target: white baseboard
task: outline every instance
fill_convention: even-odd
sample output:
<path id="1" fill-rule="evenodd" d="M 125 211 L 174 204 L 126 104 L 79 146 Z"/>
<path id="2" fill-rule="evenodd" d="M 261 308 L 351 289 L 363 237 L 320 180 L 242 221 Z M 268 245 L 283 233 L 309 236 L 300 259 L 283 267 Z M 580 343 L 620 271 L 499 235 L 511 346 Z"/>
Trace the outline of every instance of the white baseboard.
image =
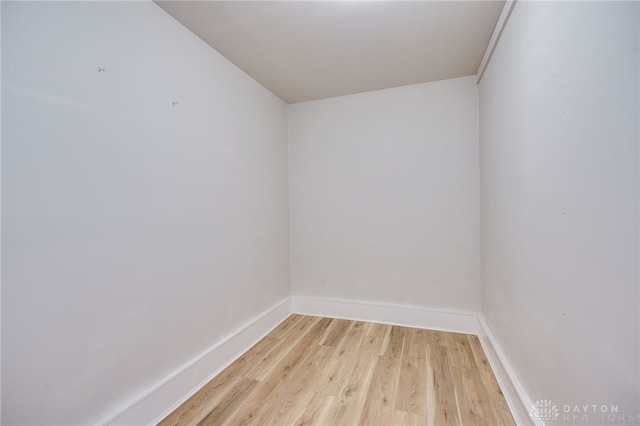
<path id="1" fill-rule="evenodd" d="M 256 317 L 238 330 L 217 343 L 173 372 L 127 404 L 121 409 L 100 423 L 104 425 L 141 425 L 156 424 L 241 355 L 290 315 L 292 311 L 290 297 L 286 299 Z"/>
<path id="2" fill-rule="evenodd" d="M 479 334 L 477 315 L 464 313 L 434 311 L 419 307 L 354 301 L 335 300 L 304 296 L 293 295 L 292 301 L 293 312 L 302 314 L 352 320 L 357 320 L 404 326 L 471 334 Z"/>
<path id="3" fill-rule="evenodd" d="M 462 313 L 433 311 L 419 307 L 384 304 L 355 301 L 334 300 L 304 296 L 295 296 L 291 296 L 293 312 L 301 314 L 344 319 L 368 321 L 372 322 L 478 335 L 480 341 L 515 420 L 518 425 L 531 425 L 542 426 L 530 418 L 528 412 L 531 402 L 483 318 L 479 315 Z"/>
<path id="4" fill-rule="evenodd" d="M 518 425 L 530 425 L 543 426 L 542 421 L 533 421 L 529 415 L 528 409 L 533 406 L 531 401 L 510 365 L 483 317 L 478 317 L 480 329 L 477 334 L 490 364 L 515 420 Z"/>
<path id="5" fill-rule="evenodd" d="M 294 295 L 286 298 L 207 350 L 176 370 L 125 405 L 99 424 L 118 426 L 156 424 L 272 330 L 292 313 L 334 318 L 356 320 L 445 331 L 472 334 L 478 336 L 502 391 L 518 425 L 533 425 L 527 410 L 531 402 L 504 355 L 483 318 L 473 314 L 453 312 L 440 312 L 418 307 L 354 301 L 336 300 Z"/>

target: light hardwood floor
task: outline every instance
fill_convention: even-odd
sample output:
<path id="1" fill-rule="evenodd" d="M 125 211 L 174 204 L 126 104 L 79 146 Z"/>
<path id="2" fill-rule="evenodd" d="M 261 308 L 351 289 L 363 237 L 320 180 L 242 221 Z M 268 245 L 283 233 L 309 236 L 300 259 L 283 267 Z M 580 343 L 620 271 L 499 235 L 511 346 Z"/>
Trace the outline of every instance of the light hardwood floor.
<path id="1" fill-rule="evenodd" d="M 362 322 L 305 316 L 294 314 L 218 375 L 160 423 L 164 425 L 312 425 L 516 425 L 476 336 Z"/>

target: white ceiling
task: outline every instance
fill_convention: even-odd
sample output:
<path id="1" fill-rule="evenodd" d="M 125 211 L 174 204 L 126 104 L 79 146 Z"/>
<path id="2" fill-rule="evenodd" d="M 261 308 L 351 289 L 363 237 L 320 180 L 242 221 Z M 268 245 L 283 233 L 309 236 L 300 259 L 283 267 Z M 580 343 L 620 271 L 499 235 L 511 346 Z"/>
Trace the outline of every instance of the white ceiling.
<path id="1" fill-rule="evenodd" d="M 319 99 L 374 90 L 471 75 L 475 75 L 505 1 L 232 1 L 169 1 L 155 0 L 157 4 L 229 60 L 288 103 Z"/>

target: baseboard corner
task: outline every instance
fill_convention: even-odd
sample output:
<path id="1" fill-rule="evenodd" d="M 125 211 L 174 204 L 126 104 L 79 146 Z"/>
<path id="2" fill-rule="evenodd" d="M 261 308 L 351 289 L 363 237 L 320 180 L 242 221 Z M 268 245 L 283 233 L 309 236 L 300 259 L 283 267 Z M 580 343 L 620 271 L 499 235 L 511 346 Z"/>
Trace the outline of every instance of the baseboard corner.
<path id="1" fill-rule="evenodd" d="M 477 335 L 506 400 L 517 424 L 540 426 L 530 419 L 527 407 L 531 407 L 531 402 L 508 362 L 486 322 L 480 314 L 435 311 L 420 307 L 323 298 L 297 295 L 291 295 L 254 318 L 234 332 L 218 342 L 131 400 L 110 416 L 98 424 L 107 425 L 156 424 L 195 393 L 199 389 L 278 325 L 292 313 L 317 316 L 374 322 Z"/>

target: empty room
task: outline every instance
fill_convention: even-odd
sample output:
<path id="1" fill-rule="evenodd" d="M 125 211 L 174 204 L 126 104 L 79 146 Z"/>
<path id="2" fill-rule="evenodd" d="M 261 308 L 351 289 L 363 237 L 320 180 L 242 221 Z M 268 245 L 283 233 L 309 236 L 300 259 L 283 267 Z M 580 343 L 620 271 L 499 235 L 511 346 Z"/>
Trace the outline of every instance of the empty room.
<path id="1" fill-rule="evenodd" d="M 549 425 L 640 425 L 640 1 L 99 1 L 4 1 L 0 2 L 1 68 L 1 424 L 6 425 Z"/>

